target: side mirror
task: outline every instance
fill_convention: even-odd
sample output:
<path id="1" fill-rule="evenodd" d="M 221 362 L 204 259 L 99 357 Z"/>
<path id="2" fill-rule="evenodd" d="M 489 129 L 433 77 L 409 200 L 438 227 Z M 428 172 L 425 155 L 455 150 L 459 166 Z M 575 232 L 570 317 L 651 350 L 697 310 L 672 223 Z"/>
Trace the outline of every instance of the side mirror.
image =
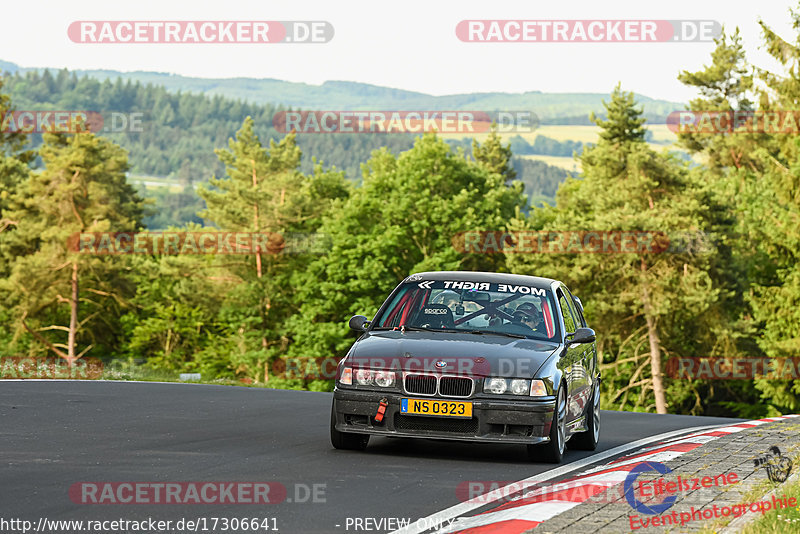
<path id="1" fill-rule="evenodd" d="M 567 345 L 585 343 L 590 343 L 596 341 L 596 335 L 594 330 L 590 328 L 581 327 L 576 330 L 572 335 L 568 334 Z"/>
<path id="2" fill-rule="evenodd" d="M 348 321 L 349 328 L 357 332 L 365 332 L 370 325 L 370 321 L 365 316 L 359 315 L 355 315 Z"/>

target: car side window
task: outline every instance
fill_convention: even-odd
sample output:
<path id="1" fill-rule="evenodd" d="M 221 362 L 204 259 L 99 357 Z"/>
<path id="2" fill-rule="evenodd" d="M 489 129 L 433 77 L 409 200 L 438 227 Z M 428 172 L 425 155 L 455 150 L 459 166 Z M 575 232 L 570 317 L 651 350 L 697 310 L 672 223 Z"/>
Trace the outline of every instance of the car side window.
<path id="1" fill-rule="evenodd" d="M 575 312 L 579 327 L 586 327 L 587 324 L 583 313 L 582 306 L 578 304 L 577 300 L 574 296 L 569 289 L 564 286 L 563 288 L 572 300 L 573 308 Z"/>
<path id="2" fill-rule="evenodd" d="M 565 297 L 563 292 L 559 288 L 558 294 L 559 304 L 563 314 L 565 326 L 567 333 L 571 333 L 575 332 L 577 328 L 576 326 L 577 322 L 575 318 L 575 312 L 570 305 L 570 301 Z"/>

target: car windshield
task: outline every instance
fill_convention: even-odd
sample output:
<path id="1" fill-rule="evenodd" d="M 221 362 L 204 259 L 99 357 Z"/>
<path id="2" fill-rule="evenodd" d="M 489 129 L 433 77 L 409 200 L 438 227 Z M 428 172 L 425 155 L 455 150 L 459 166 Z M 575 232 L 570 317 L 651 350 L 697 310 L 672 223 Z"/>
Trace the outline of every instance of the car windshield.
<path id="1" fill-rule="evenodd" d="M 527 337 L 544 340 L 555 340 L 559 329 L 554 313 L 555 309 L 552 292 L 546 288 L 498 283 L 436 280 L 404 283 L 374 320 L 372 329 L 392 329 L 402 327 L 438 331 L 463 331 L 478 334 L 492 334 Z"/>

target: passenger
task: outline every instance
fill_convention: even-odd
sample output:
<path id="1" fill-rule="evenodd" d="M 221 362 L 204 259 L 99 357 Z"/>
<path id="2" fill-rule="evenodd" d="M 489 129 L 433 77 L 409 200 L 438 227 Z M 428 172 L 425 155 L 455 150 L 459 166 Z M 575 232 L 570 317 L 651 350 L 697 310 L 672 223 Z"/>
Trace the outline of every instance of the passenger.
<path id="1" fill-rule="evenodd" d="M 458 294 L 453 291 L 448 290 L 441 293 L 435 298 L 433 299 L 432 303 L 437 304 L 443 304 L 449 308 L 455 315 L 456 309 L 460 303 L 460 298 Z"/>

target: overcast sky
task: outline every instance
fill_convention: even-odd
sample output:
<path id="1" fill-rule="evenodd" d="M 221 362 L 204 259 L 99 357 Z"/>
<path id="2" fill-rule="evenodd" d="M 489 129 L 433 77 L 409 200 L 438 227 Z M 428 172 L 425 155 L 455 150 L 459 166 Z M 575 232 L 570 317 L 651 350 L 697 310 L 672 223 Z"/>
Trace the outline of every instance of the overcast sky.
<path id="1" fill-rule="evenodd" d="M 329 80 L 347 80 L 418 91 L 436 95 L 477 92 L 609 92 L 619 80 L 625 89 L 656 98 L 683 102 L 696 95 L 675 80 L 681 69 L 697 70 L 707 63 L 714 43 L 467 43 L 457 40 L 455 26 L 464 19 L 713 19 L 731 29 L 740 26 L 750 61 L 760 66 L 775 67 L 761 47 L 759 16 L 787 39 L 795 42 L 789 19 L 789 8 L 797 5 L 797 0 L 672 0 L 663 2 L 615 0 L 590 1 L 492 0 L 408 0 L 392 4 L 358 0 L 305 0 L 271 1 L 227 0 L 204 5 L 194 0 L 140 0 L 133 2 L 39 0 L 31 2 L 16 2 L 0 33 L 0 58 L 27 67 L 161 71 L 199 77 L 240 77 L 271 78 L 316 84 Z M 67 26 L 77 20 L 324 20 L 332 23 L 336 36 L 327 44 L 75 44 L 68 39 Z"/>

